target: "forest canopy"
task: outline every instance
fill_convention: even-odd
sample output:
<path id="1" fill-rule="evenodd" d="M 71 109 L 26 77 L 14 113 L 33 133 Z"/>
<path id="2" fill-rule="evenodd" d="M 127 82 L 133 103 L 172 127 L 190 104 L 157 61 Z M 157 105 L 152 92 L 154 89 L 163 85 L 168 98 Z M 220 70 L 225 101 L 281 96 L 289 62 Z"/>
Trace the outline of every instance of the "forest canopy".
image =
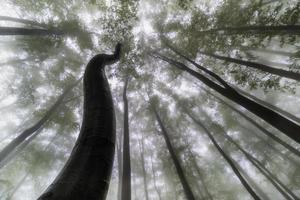
<path id="1" fill-rule="evenodd" d="M 59 175 L 82 139 L 80 132 L 91 121 L 82 122 L 87 109 L 97 109 L 92 105 L 88 105 L 87 90 L 91 91 L 87 77 L 87 66 L 100 63 L 93 60 L 95 55 L 104 56 L 101 71 L 94 73 L 108 83 L 109 87 L 99 91 L 99 109 L 104 101 L 104 112 L 114 108 L 116 136 L 112 135 L 109 150 L 101 153 L 113 164 L 110 180 L 105 180 L 109 186 L 100 188 L 107 200 L 240 200 L 256 199 L 266 200 L 300 200 L 300 2 L 296 0 L 128 0 L 121 1 L 104 0 L 2 0 L 0 7 L 0 113 L 0 200 L 32 200 L 41 197 Z M 113 106 L 102 99 L 111 91 Z M 113 113 L 98 118 L 113 123 Z M 109 144 L 98 142 L 104 149 Z"/>

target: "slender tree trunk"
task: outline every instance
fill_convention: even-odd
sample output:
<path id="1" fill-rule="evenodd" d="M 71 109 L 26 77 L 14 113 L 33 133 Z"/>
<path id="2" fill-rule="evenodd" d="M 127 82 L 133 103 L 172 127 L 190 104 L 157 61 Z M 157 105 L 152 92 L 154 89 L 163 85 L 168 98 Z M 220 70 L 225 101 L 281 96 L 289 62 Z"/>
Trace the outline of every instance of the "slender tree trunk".
<path id="1" fill-rule="evenodd" d="M 0 27 L 0 35 L 22 35 L 39 36 L 49 36 L 53 35 L 60 36 L 64 34 L 63 32 L 58 30 L 52 29 L 53 30 L 49 29 L 31 28 L 27 28 L 11 27 Z"/>
<path id="2" fill-rule="evenodd" d="M 291 191 L 278 179 L 274 176 L 272 174 L 268 169 L 263 166 L 260 161 L 255 158 L 250 154 L 247 152 L 235 141 L 224 131 L 223 132 L 223 136 L 229 141 L 237 147 L 246 157 L 265 177 L 269 180 L 272 184 L 286 199 L 291 200 L 293 199 L 286 193 L 289 193 L 295 200 L 300 199 Z"/>
<path id="3" fill-rule="evenodd" d="M 83 120 L 79 136 L 68 160 L 63 169 L 53 182 L 38 200 L 60 200 L 65 199 L 80 200 L 84 199 L 95 200 L 105 200 L 108 189 L 113 164 L 115 143 L 115 120 L 113 103 L 109 86 L 105 73 L 105 66 L 113 63 L 119 60 L 121 45 L 117 44 L 114 55 L 99 54 L 92 58 L 86 68 L 84 75 L 84 113 Z"/>
<path id="4" fill-rule="evenodd" d="M 261 53 L 273 54 L 281 56 L 293 57 L 297 54 L 289 52 L 277 50 L 269 49 L 256 48 L 252 47 L 240 46 L 242 47 L 237 47 L 243 51 L 252 51 L 256 52 Z"/>
<path id="5" fill-rule="evenodd" d="M 147 182 L 147 175 L 145 165 L 144 152 L 145 154 L 144 147 L 144 138 L 142 137 L 141 141 L 139 141 L 140 150 L 141 158 L 142 169 L 143 175 L 143 180 L 144 188 L 145 196 L 146 200 L 149 200 L 149 198 L 147 186 L 148 185 Z"/>
<path id="6" fill-rule="evenodd" d="M 2 150 L 0 153 L 0 163 L 4 161 L 6 158 L 12 151 L 29 137 L 32 135 L 46 123 L 57 110 L 58 108 L 62 103 L 64 99 L 75 86 L 80 82 L 82 78 L 81 78 L 65 89 L 63 93 L 61 94 L 57 100 L 52 106 L 38 122 L 29 128 L 24 131 L 14 139 L 6 146 Z"/>
<path id="7" fill-rule="evenodd" d="M 300 153 L 299 150 L 298 150 L 282 140 L 278 137 L 276 136 L 260 125 L 255 121 L 251 118 L 246 115 L 242 112 L 220 98 L 213 94 L 209 91 L 203 88 L 204 91 L 209 94 L 215 98 L 223 104 L 227 106 L 232 110 L 239 114 L 240 115 L 248 121 L 257 128 L 263 133 L 271 138 L 275 141 L 277 142 L 292 152 L 296 155 L 300 157 Z"/>
<path id="8" fill-rule="evenodd" d="M 261 199 L 251 187 L 243 176 L 242 176 L 232 160 L 222 149 L 216 141 L 213 136 L 209 131 L 203 124 L 201 121 L 196 119 L 191 113 L 187 112 L 185 113 L 197 124 L 203 129 L 206 134 L 210 139 L 219 152 L 222 156 L 227 162 L 230 166 L 233 171 L 236 175 L 245 188 L 255 200 L 261 200 Z"/>
<path id="9" fill-rule="evenodd" d="M 203 34 L 219 34 L 217 33 L 224 34 L 246 34 L 244 33 L 253 34 L 267 34 L 265 33 L 272 34 L 290 34 L 288 35 L 295 34 L 299 34 L 300 30 L 300 25 L 280 25 L 276 26 L 248 26 L 232 27 L 228 27 L 218 28 L 207 30 L 197 32 L 202 35 Z"/>
<path id="10" fill-rule="evenodd" d="M 243 95 L 247 97 L 252 99 L 258 103 L 264 106 L 277 112 L 282 115 L 287 117 L 287 118 L 291 119 L 299 124 L 300 124 L 300 118 L 280 108 L 269 103 L 258 98 L 253 95 L 242 90 L 236 87 L 233 88 Z"/>
<path id="11" fill-rule="evenodd" d="M 121 196 L 122 180 L 122 149 L 121 151 L 122 145 L 120 144 L 122 144 L 120 135 L 119 135 L 117 147 L 117 151 L 118 167 L 118 192 L 117 196 L 118 200 L 121 200 Z"/>
<path id="12" fill-rule="evenodd" d="M 18 18 L 6 16 L 0 16 L 0 21 L 8 21 L 20 23 L 32 26 L 42 27 L 43 28 L 47 28 L 47 25 L 40 23 L 35 21 L 29 20 Z"/>
<path id="13" fill-rule="evenodd" d="M 9 194 L 5 199 L 6 200 L 11 200 L 15 194 L 20 188 L 23 184 L 29 175 L 29 173 L 26 173 L 18 183 Z"/>
<path id="14" fill-rule="evenodd" d="M 122 200 L 131 200 L 131 173 L 130 154 L 130 140 L 129 131 L 128 112 L 128 103 L 127 94 L 128 76 L 125 81 L 123 93 L 124 113 L 124 128 L 123 147 L 123 157 L 122 184 L 122 190 L 121 197 L 122 195 Z"/>
<path id="15" fill-rule="evenodd" d="M 248 182 L 257 194 L 264 200 L 270 200 L 270 199 L 255 182 L 252 177 L 250 177 L 247 173 L 237 162 L 233 160 L 233 161 L 235 165 L 242 175 Z"/>
<path id="16" fill-rule="evenodd" d="M 272 74 L 287 78 L 292 79 L 298 81 L 300 81 L 300 74 L 295 72 L 285 70 L 277 68 L 276 68 L 266 65 L 254 62 L 241 60 L 239 59 L 223 56 L 217 55 L 215 54 L 202 51 L 199 51 L 198 53 L 221 60 L 223 60 L 227 62 L 230 62 L 246 66 L 252 68 L 256 69 Z"/>
<path id="17" fill-rule="evenodd" d="M 189 156 L 191 159 L 192 163 L 199 178 L 200 178 L 201 184 L 205 192 L 205 199 L 212 200 L 213 200 L 213 198 L 208 189 L 205 183 L 204 182 L 203 174 L 202 174 L 200 169 L 194 156 L 192 151 L 189 148 L 188 152 L 189 150 Z"/>
<path id="18" fill-rule="evenodd" d="M 160 200 L 162 200 L 161 193 L 161 192 L 157 185 L 156 174 L 154 168 L 153 160 L 152 155 L 151 153 L 150 157 L 151 161 L 151 166 L 153 178 L 154 187 L 159 199 Z"/>
<path id="19" fill-rule="evenodd" d="M 215 83 L 205 76 L 189 68 L 182 63 L 175 61 L 164 56 L 158 53 L 155 53 L 156 57 L 157 57 L 171 64 L 177 68 L 186 72 L 187 72 L 202 82 L 209 87 L 213 89 L 219 93 L 233 101 L 242 106 L 259 117 L 267 122 L 279 130 L 283 132 L 283 133 L 297 142 L 300 143 L 300 126 L 284 117 L 280 115 L 274 111 L 267 108 L 243 96 L 237 92 L 231 87 L 227 84 L 223 87 Z"/>
<path id="20" fill-rule="evenodd" d="M 189 185 L 185 175 L 178 158 L 177 157 L 170 140 L 169 136 L 165 127 L 159 115 L 156 110 L 155 106 L 152 103 L 151 105 L 152 109 L 156 117 L 156 119 L 161 130 L 161 132 L 164 138 L 167 145 L 168 150 L 170 154 L 180 180 L 185 193 L 187 199 L 190 200 L 195 200 L 195 198 L 190 186 Z"/>

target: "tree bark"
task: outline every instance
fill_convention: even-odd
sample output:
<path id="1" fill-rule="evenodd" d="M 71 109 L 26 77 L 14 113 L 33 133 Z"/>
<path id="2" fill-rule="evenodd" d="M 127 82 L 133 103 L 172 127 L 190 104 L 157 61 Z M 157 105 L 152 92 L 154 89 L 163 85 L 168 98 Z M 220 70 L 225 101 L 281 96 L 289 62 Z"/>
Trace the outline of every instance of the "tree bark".
<path id="1" fill-rule="evenodd" d="M 151 166 L 153 178 L 154 187 L 156 192 L 157 192 L 158 198 L 160 200 L 162 200 L 161 193 L 161 191 L 159 189 L 157 185 L 156 174 L 154 168 L 153 160 L 152 155 L 151 153 L 150 157 L 151 161 Z"/>
<path id="2" fill-rule="evenodd" d="M 222 149 L 216 141 L 213 136 L 209 131 L 203 124 L 201 121 L 196 119 L 191 113 L 187 112 L 185 113 L 198 125 L 203 129 L 206 134 L 210 139 L 219 152 L 222 156 L 227 162 L 230 166 L 233 171 L 236 175 L 245 188 L 255 200 L 261 200 L 261 199 L 251 187 L 243 176 L 242 176 L 232 160 L 231 159 Z"/>
<path id="3" fill-rule="evenodd" d="M 122 152 L 121 148 L 122 148 L 121 142 L 121 138 L 119 135 L 117 146 L 117 150 L 118 172 L 118 190 L 117 199 L 120 200 L 121 200 L 121 196 L 122 180 Z"/>
<path id="4" fill-rule="evenodd" d="M 154 113 L 162 134 L 166 143 L 168 150 L 171 156 L 172 160 L 174 164 L 178 175 L 183 188 L 185 193 L 186 198 L 189 200 L 195 200 L 195 198 L 190 186 L 189 185 L 183 170 L 178 158 L 177 157 L 170 140 L 169 136 L 165 127 L 154 105 L 152 104 L 151 103 L 151 107 Z"/>
<path id="5" fill-rule="evenodd" d="M 32 28 L 28 28 L 10 27 L 0 27 L 0 35 L 22 35 L 39 36 L 51 36 L 55 35 L 56 36 L 60 36 L 64 34 L 62 31 L 53 29 L 48 29 Z"/>
<path id="6" fill-rule="evenodd" d="M 153 54 L 159 58 L 171 64 L 177 68 L 186 72 L 193 76 L 202 82 L 209 87 L 238 104 L 242 106 L 251 112 L 256 115 L 270 124 L 274 127 L 283 132 L 283 133 L 297 142 L 300 143 L 300 126 L 286 118 L 280 115 L 274 111 L 267 108 L 245 97 L 237 92 L 231 87 L 227 84 L 223 87 L 215 83 L 205 76 L 189 68 L 182 63 L 173 60 L 169 58 L 158 53 Z"/>
<path id="7" fill-rule="evenodd" d="M 115 140 L 115 120 L 113 103 L 109 86 L 105 73 L 105 66 L 113 63 L 120 59 L 121 44 L 118 44 L 113 55 L 100 54 L 93 57 L 87 65 L 84 75 L 84 113 L 83 120 L 79 136 L 68 160 L 63 169 L 53 182 L 38 200 L 81 200 L 85 199 L 92 200 L 104 200 L 106 197 L 111 174 L 114 156 Z"/>
<path id="8" fill-rule="evenodd" d="M 128 112 L 128 105 L 127 92 L 128 80 L 128 76 L 125 81 L 123 93 L 124 114 L 124 127 L 123 146 L 123 161 L 122 180 L 122 193 L 121 191 L 122 200 L 131 200 L 131 172 L 130 153 L 130 140 L 129 131 Z"/>
<path id="9" fill-rule="evenodd" d="M 74 83 L 66 88 L 62 94 L 61 94 L 57 100 L 52 106 L 38 122 L 29 128 L 24 131 L 9 143 L 8 145 L 4 147 L 0 153 L 0 163 L 4 161 L 9 154 L 14 150 L 23 142 L 29 137 L 32 135 L 44 125 L 51 117 L 57 110 L 60 105 L 62 104 L 64 99 L 75 86 L 80 82 L 82 78 L 81 78 Z"/>

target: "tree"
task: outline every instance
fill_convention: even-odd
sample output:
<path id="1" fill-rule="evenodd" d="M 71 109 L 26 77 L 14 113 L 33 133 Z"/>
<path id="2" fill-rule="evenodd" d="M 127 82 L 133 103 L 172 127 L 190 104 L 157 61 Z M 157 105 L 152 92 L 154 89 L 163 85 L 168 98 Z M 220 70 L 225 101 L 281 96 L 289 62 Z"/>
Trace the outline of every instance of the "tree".
<path id="1" fill-rule="evenodd" d="M 151 109 L 152 109 L 154 113 L 158 124 L 161 130 L 161 132 L 167 145 L 168 150 L 171 156 L 171 157 L 176 169 L 176 171 L 179 177 L 183 188 L 185 193 L 186 198 L 189 200 L 194 200 L 195 198 L 193 193 L 186 179 L 184 172 L 172 146 L 169 136 L 165 127 L 164 126 L 162 121 L 159 115 L 156 110 L 155 106 L 152 102 L 151 104 Z"/>
<path id="2" fill-rule="evenodd" d="M 2 150 L 0 153 L 0 163 L 4 161 L 7 157 L 13 151 L 22 143 L 29 137 L 33 135 L 37 130 L 41 129 L 44 125 L 56 111 L 63 102 L 64 99 L 75 86 L 80 82 L 82 78 L 81 78 L 74 83 L 66 88 L 56 101 L 49 109 L 40 120 L 35 123 L 34 125 L 29 128 L 25 130 L 14 139 L 7 145 Z"/>
<path id="3" fill-rule="evenodd" d="M 124 127 L 123 146 L 123 157 L 122 182 L 122 190 L 121 194 L 122 200 L 131 200 L 131 173 L 130 154 L 130 146 L 129 131 L 128 112 L 128 108 L 127 89 L 128 82 L 129 77 L 127 77 L 125 81 L 123 93 L 124 113 Z"/>
<path id="4" fill-rule="evenodd" d="M 80 134 L 67 163 L 61 172 L 45 192 L 40 196 L 39 200 L 54 199 L 89 199 L 93 200 L 100 199 L 105 199 L 107 192 L 110 177 L 112 168 L 115 142 L 115 129 L 113 104 L 108 82 L 105 75 L 105 65 L 111 64 L 117 61 L 120 57 L 121 44 L 118 44 L 113 55 L 99 54 L 93 57 L 87 65 L 84 76 L 84 115 Z"/>
<path id="5" fill-rule="evenodd" d="M 182 63 L 173 60 L 158 53 L 154 53 L 157 57 L 171 64 L 177 68 L 186 72 L 187 72 L 198 79 L 211 88 L 215 90 L 224 96 L 244 107 L 270 124 L 278 129 L 297 142 L 300 143 L 300 138 L 299 134 L 297 134 L 300 130 L 300 126 L 271 110 L 241 95 L 233 89 L 226 83 L 218 77 L 219 82 L 225 87 L 220 86 L 203 75 L 189 68 Z M 193 62 L 196 66 L 200 66 L 194 62 Z M 200 67 L 203 68 L 205 67 Z"/>

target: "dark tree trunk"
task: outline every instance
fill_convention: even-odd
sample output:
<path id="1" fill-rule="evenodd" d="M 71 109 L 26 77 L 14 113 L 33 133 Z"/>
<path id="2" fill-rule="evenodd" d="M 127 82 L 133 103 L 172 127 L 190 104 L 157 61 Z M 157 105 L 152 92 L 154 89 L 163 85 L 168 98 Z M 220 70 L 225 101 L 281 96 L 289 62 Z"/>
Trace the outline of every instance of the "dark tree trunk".
<path id="1" fill-rule="evenodd" d="M 287 78 L 292 79 L 298 81 L 300 81 L 300 74 L 295 72 L 285 70 L 277 68 L 276 68 L 266 65 L 254 62 L 241 60 L 239 59 L 223 56 L 218 55 L 211 53 L 200 51 L 198 53 L 211 57 L 228 62 L 230 62 L 242 65 L 256 69 L 272 74 Z"/>
<path id="2" fill-rule="evenodd" d="M 224 34 L 267 34 L 265 33 L 272 34 L 299 34 L 300 32 L 300 25 L 280 25 L 276 26 L 250 26 L 232 27 L 228 27 L 218 28 L 207 30 L 197 32 L 200 34 L 219 34 L 217 33 Z"/>
<path id="3" fill-rule="evenodd" d="M 269 103 L 258 98 L 253 95 L 250 94 L 236 87 L 233 88 L 243 95 L 247 97 L 252 99 L 258 103 L 264 106 L 277 112 L 282 115 L 287 117 L 287 118 L 291 119 L 299 124 L 300 124 L 300 118 L 280 108 Z"/>
<path id="4" fill-rule="evenodd" d="M 0 35 L 22 35 L 39 36 L 60 36 L 64 34 L 62 31 L 53 29 L 52 30 L 48 29 L 30 28 L 9 27 L 0 27 Z"/>
<path id="5" fill-rule="evenodd" d="M 113 103 L 109 86 L 105 73 L 105 66 L 116 62 L 120 56 L 121 45 L 117 44 L 114 55 L 99 54 L 91 59 L 86 68 L 84 76 L 84 113 L 82 125 L 79 136 L 68 160 L 63 169 L 53 182 L 38 200 L 81 200 L 85 199 L 92 200 L 105 200 L 108 189 L 112 168 L 114 155 L 115 141 L 115 120 Z"/>
<path id="6" fill-rule="evenodd" d="M 147 182 L 147 174 L 145 165 L 144 152 L 145 154 L 144 147 L 144 138 L 142 137 L 141 141 L 139 141 L 140 150 L 141 158 L 142 169 L 143 175 L 143 180 L 144 188 L 145 196 L 146 200 L 149 200 L 148 190 L 147 185 L 148 185 Z"/>
<path id="7" fill-rule="evenodd" d="M 256 48 L 252 47 L 240 46 L 242 47 L 237 47 L 243 51 L 252 51 L 260 53 L 262 53 L 275 54 L 281 56 L 293 57 L 297 54 L 293 53 L 284 51 L 269 49 Z"/>
<path id="8" fill-rule="evenodd" d="M 8 21 L 20 23 L 32 26 L 43 27 L 41 28 L 46 28 L 48 27 L 44 24 L 30 20 L 29 20 L 18 18 L 6 16 L 0 16 L 0 21 Z"/>
<path id="9" fill-rule="evenodd" d="M 122 180 L 122 193 L 121 191 L 122 200 L 131 200 L 131 173 L 130 154 L 130 140 L 129 131 L 128 112 L 128 103 L 127 94 L 128 76 L 125 81 L 123 93 L 124 113 L 124 127 L 123 146 L 123 161 Z"/>
<path id="10" fill-rule="evenodd" d="M 201 121 L 196 119 L 191 113 L 187 112 L 185 113 L 198 125 L 203 129 L 206 134 L 210 139 L 219 152 L 222 156 L 227 162 L 230 166 L 233 171 L 236 175 L 245 188 L 255 200 L 261 200 L 261 199 L 251 187 L 243 176 L 242 176 L 232 160 L 231 159 L 222 149 L 216 141 L 213 136 L 209 131 L 203 124 Z"/>
<path id="11" fill-rule="evenodd" d="M 300 157 L 300 153 L 299 150 L 298 150 L 282 140 L 278 137 L 260 125 L 255 121 L 251 118 L 249 117 L 239 110 L 232 106 L 228 103 L 223 100 L 210 92 L 208 90 L 204 89 L 203 90 L 215 98 L 223 104 L 227 106 L 232 110 L 239 114 L 240 115 L 252 124 L 257 128 L 263 133 L 271 138 L 275 141 L 277 142 L 292 152 L 296 155 Z"/>
<path id="12" fill-rule="evenodd" d="M 24 131 L 14 139 L 6 146 L 2 150 L 0 153 L 0 163 L 3 162 L 10 153 L 16 149 L 16 147 L 17 147 L 29 137 L 31 136 L 45 124 L 57 110 L 59 106 L 63 103 L 63 100 L 76 85 L 80 82 L 82 78 L 81 78 L 78 80 L 73 84 L 68 87 L 64 91 L 57 100 L 52 106 L 38 122 L 29 128 Z"/>
<path id="13" fill-rule="evenodd" d="M 300 143 L 300 126 L 286 118 L 280 115 L 274 111 L 267 108 L 245 97 L 237 92 L 231 87 L 219 81 L 225 87 L 219 86 L 221 85 L 215 83 L 205 76 L 189 68 L 182 63 L 175 61 L 164 56 L 158 53 L 155 53 L 156 57 L 157 57 L 171 64 L 177 68 L 186 72 L 190 74 L 195 77 L 209 87 L 213 89 L 219 93 L 233 101 L 242 106 L 259 117 L 267 122 L 279 130 L 283 132 L 283 133 L 297 142 Z"/>
<path id="14" fill-rule="evenodd" d="M 180 163 L 179 159 L 177 157 L 170 140 L 169 136 L 165 127 L 157 111 L 156 110 L 155 106 L 151 104 L 152 109 L 156 117 L 156 119 L 161 130 L 161 132 L 164 138 L 169 152 L 171 156 L 172 160 L 174 164 L 178 175 L 183 188 L 187 199 L 190 200 L 195 200 L 195 198 L 190 186 L 189 185 L 183 170 Z"/>
<path id="15" fill-rule="evenodd" d="M 120 200 L 121 200 L 121 196 L 122 180 L 122 152 L 121 148 L 122 148 L 121 138 L 119 135 L 118 141 L 117 148 L 118 170 L 118 188 L 117 199 Z"/>

